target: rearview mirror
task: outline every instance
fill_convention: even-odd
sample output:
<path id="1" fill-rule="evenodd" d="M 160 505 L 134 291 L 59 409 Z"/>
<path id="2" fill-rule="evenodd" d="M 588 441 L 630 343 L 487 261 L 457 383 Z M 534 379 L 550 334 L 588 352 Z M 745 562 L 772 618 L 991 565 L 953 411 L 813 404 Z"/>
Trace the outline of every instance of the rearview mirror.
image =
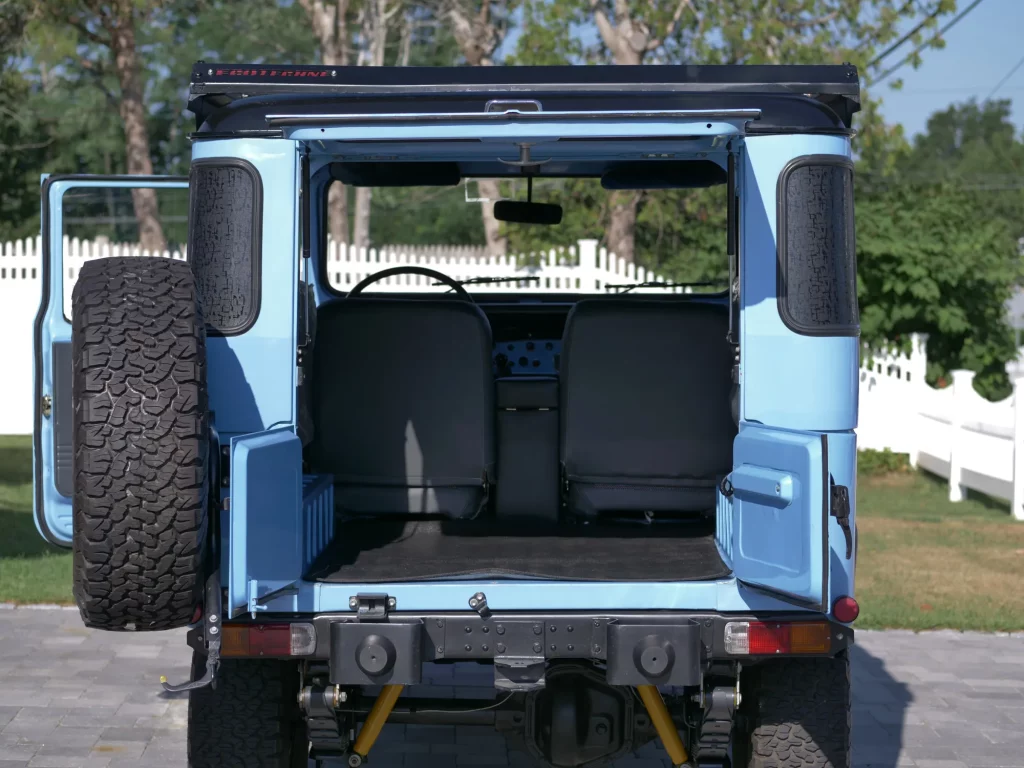
<path id="1" fill-rule="evenodd" d="M 494 215 L 499 221 L 528 224 L 555 225 L 561 223 L 563 211 L 560 205 L 554 204 L 507 200 L 501 200 L 494 203 Z"/>

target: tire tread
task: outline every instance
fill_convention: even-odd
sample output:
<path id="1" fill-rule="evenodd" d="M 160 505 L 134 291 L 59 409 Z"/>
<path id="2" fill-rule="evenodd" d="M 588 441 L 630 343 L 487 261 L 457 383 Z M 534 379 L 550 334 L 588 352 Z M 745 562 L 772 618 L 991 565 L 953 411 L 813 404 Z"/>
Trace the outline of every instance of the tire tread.
<path id="1" fill-rule="evenodd" d="M 208 449 L 205 328 L 191 269 L 187 263 L 165 258 L 125 257 L 93 260 L 83 265 L 73 292 L 72 337 L 73 372 L 72 383 L 74 447 L 73 544 L 73 593 L 86 626 L 107 630 L 163 630 L 187 625 L 201 594 L 208 497 L 206 470 Z"/>

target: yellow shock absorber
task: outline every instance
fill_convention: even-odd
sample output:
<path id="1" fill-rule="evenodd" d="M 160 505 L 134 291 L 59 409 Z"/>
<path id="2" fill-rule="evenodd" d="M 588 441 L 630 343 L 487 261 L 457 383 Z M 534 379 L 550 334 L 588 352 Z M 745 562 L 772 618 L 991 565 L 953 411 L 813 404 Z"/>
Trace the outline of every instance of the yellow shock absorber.
<path id="1" fill-rule="evenodd" d="M 385 685 L 376 700 L 366 720 L 359 733 L 352 751 L 364 760 L 373 746 L 403 690 L 404 685 Z"/>
<path id="2" fill-rule="evenodd" d="M 654 726 L 674 766 L 684 766 L 688 760 L 688 754 L 683 744 L 676 727 L 670 716 L 663 699 L 657 687 L 653 685 L 644 685 L 636 687 Z"/>

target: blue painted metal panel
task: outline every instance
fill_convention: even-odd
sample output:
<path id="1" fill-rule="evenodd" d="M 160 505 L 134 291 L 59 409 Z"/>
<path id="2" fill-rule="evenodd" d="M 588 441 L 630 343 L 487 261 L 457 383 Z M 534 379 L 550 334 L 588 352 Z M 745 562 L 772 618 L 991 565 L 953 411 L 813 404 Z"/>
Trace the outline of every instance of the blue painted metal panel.
<path id="1" fill-rule="evenodd" d="M 47 197 L 42 204 L 48 207 L 48 215 L 42 218 L 48 222 L 48 228 L 41 234 L 48 243 L 50 258 L 48 273 L 48 300 L 46 306 L 42 307 L 41 342 L 41 388 L 36 381 L 36 388 L 43 393 L 54 393 L 54 379 L 52 349 L 54 343 L 71 341 L 71 323 L 64 317 L 63 303 L 65 270 L 63 255 L 63 196 L 68 190 L 76 188 L 137 188 L 178 189 L 187 188 L 187 183 L 179 179 L 140 176 L 136 179 L 126 180 L 120 176 L 117 180 L 89 177 L 55 179 L 46 187 Z M 45 528 L 54 542 L 70 545 L 72 532 L 72 499 L 57 492 L 55 483 L 53 419 L 42 417 L 40 433 L 34 437 L 41 445 L 42 467 L 34 467 L 34 476 L 42 486 L 42 508 L 39 503 L 39 496 L 34 493 L 34 518 L 37 529 L 42 535 Z M 33 451 L 34 464 L 37 459 Z"/>
<path id="2" fill-rule="evenodd" d="M 829 561 L 830 565 L 829 584 L 830 589 L 829 606 L 833 605 L 836 599 L 842 596 L 855 596 L 856 540 L 856 435 L 852 432 L 828 434 L 828 455 L 829 473 L 836 484 L 846 486 L 850 495 L 850 526 L 853 534 L 854 552 L 849 560 L 846 556 L 846 540 L 844 532 L 835 517 L 829 517 Z"/>
<path id="3" fill-rule="evenodd" d="M 727 497 L 719 490 L 716 494 L 716 543 L 723 560 L 731 569 L 734 555 L 733 542 L 733 533 L 734 513 L 732 497 Z"/>
<path id="4" fill-rule="evenodd" d="M 302 576 L 305 550 L 303 536 L 302 493 L 303 489 L 301 440 L 288 427 L 231 439 L 231 497 L 229 517 L 228 602 L 230 618 L 246 610 L 253 612 L 261 609 L 256 600 L 270 592 L 290 586 Z"/>
<path id="5" fill-rule="evenodd" d="M 821 435 L 816 433 L 792 432 L 743 424 L 734 444 L 734 471 L 729 475 L 735 492 L 732 501 L 734 515 L 732 565 L 736 577 L 745 583 L 770 589 L 814 605 L 820 605 L 826 591 L 825 526 L 823 463 L 824 459 Z"/>
<path id="6" fill-rule="evenodd" d="M 235 435 L 256 432 L 277 426 L 294 425 L 296 409 L 296 337 L 299 216 L 299 159 L 295 141 L 233 139 L 197 142 L 194 146 L 192 159 L 223 158 L 241 158 L 251 163 L 259 173 L 263 195 L 259 314 L 254 325 L 240 336 L 210 337 L 207 342 L 209 401 L 222 439 Z"/>
<path id="7" fill-rule="evenodd" d="M 303 545 L 302 574 L 306 573 L 312 564 L 334 537 L 335 527 L 334 486 L 333 477 L 328 475 L 312 475 L 303 477 L 302 534 Z"/>
<path id="8" fill-rule="evenodd" d="M 859 349 L 857 337 L 815 337 L 796 334 L 784 325 L 777 307 L 777 181 L 782 170 L 792 158 L 813 154 L 852 155 L 847 137 L 793 135 L 747 137 L 741 155 L 741 280 L 742 317 L 741 322 L 741 415 L 744 420 L 794 430 L 838 431 L 855 429 L 857 414 Z"/>
<path id="9" fill-rule="evenodd" d="M 269 612 L 349 612 L 348 599 L 356 593 L 385 593 L 396 598 L 398 611 L 469 611 L 468 601 L 473 594 L 483 590 L 492 609 L 504 611 L 551 610 L 621 611 L 640 610 L 697 610 L 727 612 L 800 610 L 795 605 L 748 588 L 733 579 L 708 582 L 671 583 L 653 582 L 559 582 L 516 580 L 485 581 L 468 579 L 426 583 L 406 583 L 332 584 L 299 582 L 298 591 L 273 598 L 266 605 Z"/>

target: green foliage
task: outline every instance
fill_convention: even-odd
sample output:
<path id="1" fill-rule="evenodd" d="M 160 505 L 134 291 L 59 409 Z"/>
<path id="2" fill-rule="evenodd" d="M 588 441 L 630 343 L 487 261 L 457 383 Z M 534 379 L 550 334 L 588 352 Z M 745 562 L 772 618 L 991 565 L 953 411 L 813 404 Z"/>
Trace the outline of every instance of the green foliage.
<path id="1" fill-rule="evenodd" d="M 38 130 L 38 121 L 33 114 L 24 110 L 23 105 L 29 93 L 28 85 L 16 71 L 0 70 L 0 241 L 32 236 L 39 231 L 39 172 L 52 146 L 52 140 Z"/>
<path id="2" fill-rule="evenodd" d="M 704 281 L 728 278 L 728 263 L 726 257 L 726 220 L 725 185 L 695 190 L 675 189 L 629 191 L 622 194 L 635 196 L 638 203 L 636 235 L 636 262 L 670 280 L 687 281 Z M 561 203 L 564 212 L 562 224 L 554 227 L 506 225 L 511 251 L 517 253 L 542 252 L 554 246 L 569 246 L 584 238 L 597 239 L 603 246 L 613 202 L 611 193 L 603 189 L 599 179 L 538 180 L 534 187 L 534 200 Z M 504 182 L 503 194 L 525 199 L 525 183 Z"/>
<path id="3" fill-rule="evenodd" d="M 1000 398 L 1010 393 L 1004 363 L 1015 356 L 1014 339 L 1005 317 L 1005 306 L 1019 272 L 1016 244 L 1006 220 L 980 216 L 971 194 L 948 184 L 927 186 L 903 183 L 861 197 L 857 203 L 858 272 L 862 338 L 871 345 L 880 346 L 888 342 L 909 343 L 909 333 L 927 332 L 930 378 L 960 366 L 977 372 L 976 387 L 985 397 Z"/>
<path id="4" fill-rule="evenodd" d="M 375 245 L 395 244 L 412 245 L 483 245 L 485 241 L 481 221 L 479 203 L 466 203 L 464 187 L 414 187 L 408 188 L 386 187 L 373 189 L 371 202 L 370 241 Z M 354 212 L 354 195 L 350 191 L 350 212 Z"/>
<path id="5" fill-rule="evenodd" d="M 858 475 L 867 476 L 881 476 L 908 473 L 911 469 L 908 454 L 894 453 L 888 449 L 879 450 L 866 449 L 858 451 L 857 460 Z"/>

